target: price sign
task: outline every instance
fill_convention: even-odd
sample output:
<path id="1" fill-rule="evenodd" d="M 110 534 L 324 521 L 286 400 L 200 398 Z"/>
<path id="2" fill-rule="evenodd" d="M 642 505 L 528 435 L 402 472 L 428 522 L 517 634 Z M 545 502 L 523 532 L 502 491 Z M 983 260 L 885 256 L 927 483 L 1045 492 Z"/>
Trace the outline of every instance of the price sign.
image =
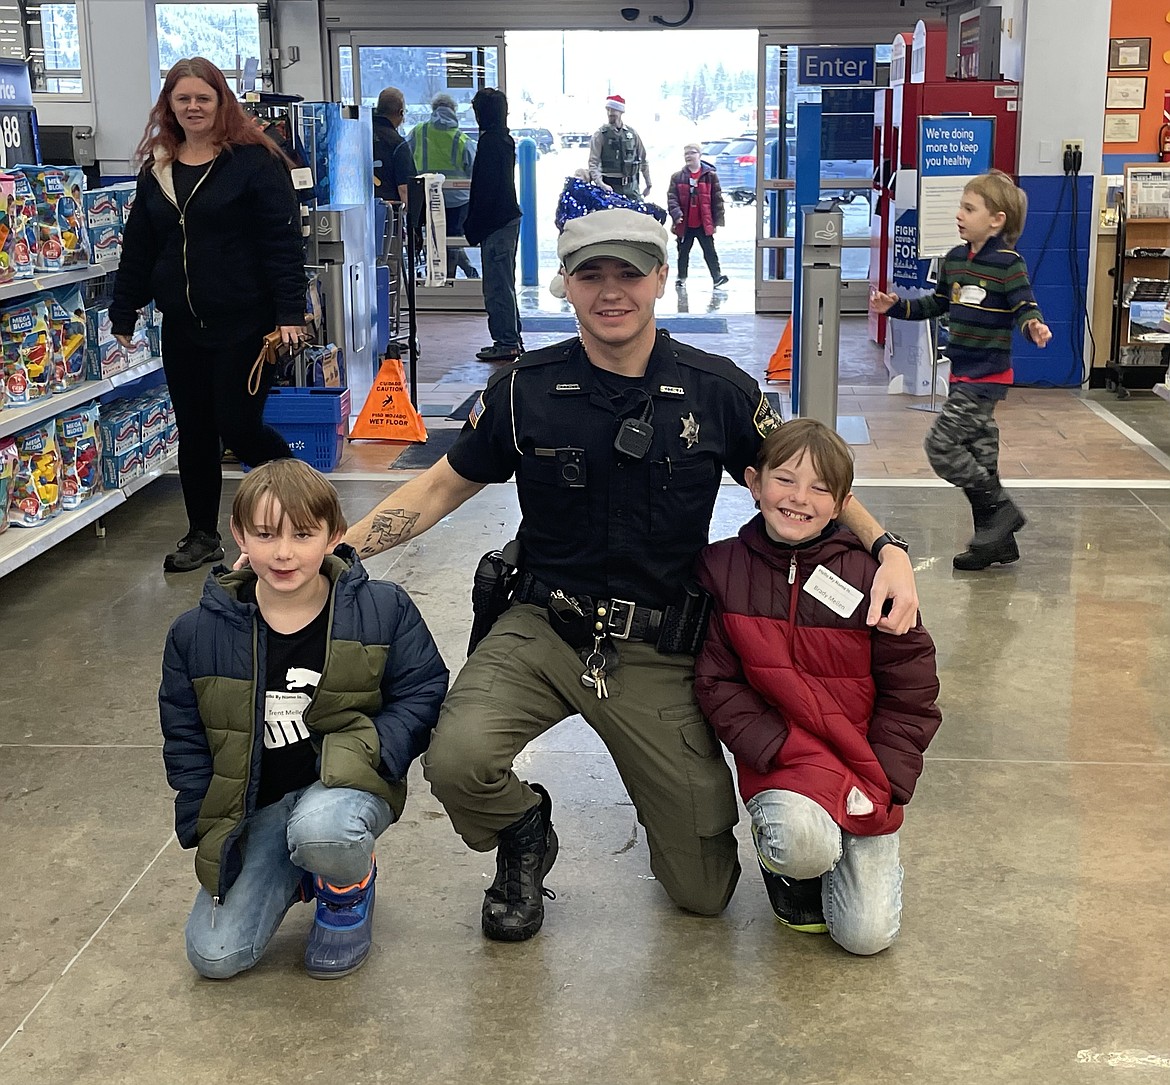
<path id="1" fill-rule="evenodd" d="M 31 107 L 10 106 L 0 103 L 0 169 L 7 169 L 18 164 L 36 164 L 40 162 L 39 143 L 37 136 L 35 121 L 35 110 Z"/>

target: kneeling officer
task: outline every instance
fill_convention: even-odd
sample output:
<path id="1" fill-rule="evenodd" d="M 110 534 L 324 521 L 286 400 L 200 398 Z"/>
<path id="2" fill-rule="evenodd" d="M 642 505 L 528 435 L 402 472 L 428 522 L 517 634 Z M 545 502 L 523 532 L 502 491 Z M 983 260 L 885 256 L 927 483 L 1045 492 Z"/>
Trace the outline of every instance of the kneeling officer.
<path id="1" fill-rule="evenodd" d="M 497 871 L 482 908 L 482 930 L 492 939 L 521 942 L 538 932 L 544 919 L 545 878 L 558 855 L 547 790 L 519 779 L 511 765 L 528 743 L 573 713 L 579 713 L 606 743 L 646 832 L 652 871 L 676 905 L 709 916 L 725 908 L 740 873 L 733 830 L 738 814 L 732 780 L 717 741 L 694 701 L 694 648 L 705 618 L 699 598 L 684 591 L 696 556 L 705 543 L 723 469 L 741 484 L 764 435 L 781 423 L 754 380 L 728 360 L 683 345 L 655 327 L 654 306 L 666 287 L 668 235 L 660 220 L 591 184 L 570 180 L 558 211 L 560 271 L 552 290 L 574 305 L 581 337 L 532 352 L 493 375 L 448 456 L 385 500 L 347 536 L 365 557 L 423 532 L 486 485 L 516 477 L 521 509 L 519 575 L 512 603 L 474 650 L 451 688 L 423 763 L 425 776 L 465 842 L 475 851 L 497 850 Z M 906 553 L 887 544 L 871 607 L 872 625 L 889 595 L 896 603 L 881 628 L 907 629 L 918 604 Z M 869 547 L 883 530 L 861 509 L 848 524 Z"/>

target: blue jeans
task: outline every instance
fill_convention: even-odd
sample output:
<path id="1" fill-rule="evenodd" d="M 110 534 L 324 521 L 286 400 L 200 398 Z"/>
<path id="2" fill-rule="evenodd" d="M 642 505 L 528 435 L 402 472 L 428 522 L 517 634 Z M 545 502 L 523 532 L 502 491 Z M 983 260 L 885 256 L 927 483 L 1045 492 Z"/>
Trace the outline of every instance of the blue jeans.
<path id="1" fill-rule="evenodd" d="M 384 799 L 358 789 L 332 788 L 317 782 L 255 812 L 246 822 L 242 833 L 243 868 L 223 900 L 217 906 L 206 889 L 201 888 L 186 924 L 187 959 L 202 977 L 226 979 L 256 965 L 289 908 L 299 899 L 298 890 L 305 871 L 336 885 L 352 885 L 362 880 L 369 871 L 375 840 L 394 821 L 394 813 Z"/>
<path id="2" fill-rule="evenodd" d="M 520 220 L 518 219 L 488 234 L 481 243 L 482 285 L 489 332 L 495 346 L 513 348 L 519 346 L 521 329 L 515 283 L 516 269 L 516 258 Z"/>
<path id="3" fill-rule="evenodd" d="M 870 956 L 887 948 L 895 939 L 900 929 L 902 869 L 899 859 L 898 833 L 876 836 L 858 836 L 841 830 L 825 809 L 808 797 L 786 790 L 767 790 L 753 797 L 745 804 L 752 819 L 753 837 L 762 863 L 769 871 L 794 879 L 821 878 L 825 921 L 832 939 L 851 953 Z"/>

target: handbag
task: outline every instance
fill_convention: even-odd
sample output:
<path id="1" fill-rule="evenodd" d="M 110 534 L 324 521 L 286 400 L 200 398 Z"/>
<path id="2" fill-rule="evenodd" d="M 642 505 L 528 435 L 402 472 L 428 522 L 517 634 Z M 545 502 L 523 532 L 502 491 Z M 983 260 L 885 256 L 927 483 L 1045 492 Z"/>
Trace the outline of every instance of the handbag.
<path id="1" fill-rule="evenodd" d="M 262 373 L 264 365 L 274 365 L 281 354 L 291 353 L 291 348 L 283 343 L 280 328 L 266 334 L 263 338 L 260 351 L 248 374 L 247 389 L 250 395 L 258 394 L 262 381 Z"/>

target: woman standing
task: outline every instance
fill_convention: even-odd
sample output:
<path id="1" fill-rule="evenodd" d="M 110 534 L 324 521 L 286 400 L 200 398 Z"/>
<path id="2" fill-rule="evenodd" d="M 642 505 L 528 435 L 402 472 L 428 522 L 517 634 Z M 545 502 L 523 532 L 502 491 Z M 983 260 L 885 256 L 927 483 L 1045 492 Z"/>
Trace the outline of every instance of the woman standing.
<path id="1" fill-rule="evenodd" d="M 713 239 L 716 228 L 724 225 L 724 203 L 717 173 L 710 165 L 701 161 L 701 150 L 698 144 L 691 143 L 684 146 L 685 168 L 672 175 L 668 196 L 668 205 L 678 246 L 676 285 L 683 285 L 687 278 L 689 257 L 694 241 L 698 239 L 715 287 L 721 287 L 730 280 L 722 274 Z"/>
<path id="2" fill-rule="evenodd" d="M 305 279 L 299 208 L 284 157 L 240 107 L 220 70 L 203 57 L 179 61 L 170 69 L 135 155 L 144 164 L 138 178 L 135 202 L 127 221 L 110 314 L 115 337 L 127 346 L 139 309 L 153 299 L 163 314 L 162 353 L 179 434 L 178 463 L 190 530 L 163 562 L 166 571 L 189 571 L 224 557 L 218 529 L 222 447 L 229 447 L 250 466 L 291 455 L 285 440 L 261 419 L 271 376 L 266 365 L 257 394 L 248 391 L 248 376 L 266 334 L 278 327 L 283 343 L 292 344 L 304 339 Z"/>

